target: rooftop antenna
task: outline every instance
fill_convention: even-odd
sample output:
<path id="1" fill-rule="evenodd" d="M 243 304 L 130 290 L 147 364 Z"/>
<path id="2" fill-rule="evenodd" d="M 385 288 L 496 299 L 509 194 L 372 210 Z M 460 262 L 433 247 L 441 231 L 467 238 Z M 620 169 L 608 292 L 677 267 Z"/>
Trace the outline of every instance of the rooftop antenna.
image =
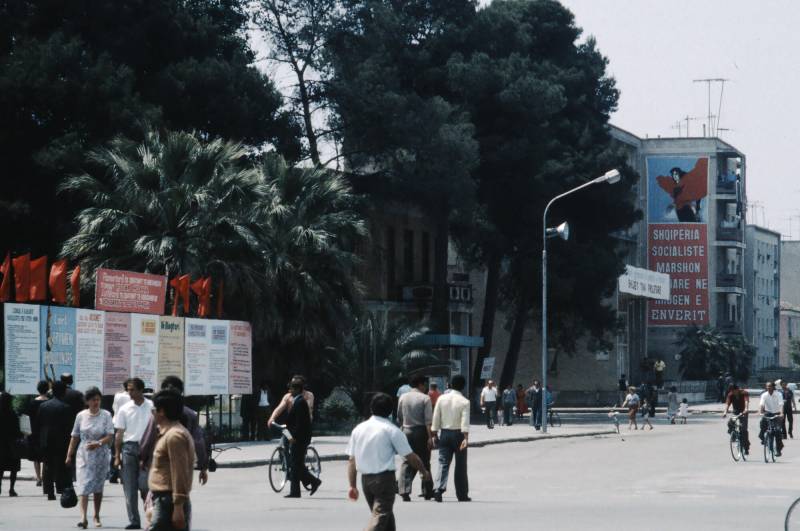
<path id="1" fill-rule="evenodd" d="M 708 91 L 708 103 L 707 126 L 706 130 L 708 135 L 716 136 L 716 133 L 714 129 L 713 117 L 711 110 L 711 83 L 721 83 L 720 97 L 719 104 L 719 109 L 717 114 L 717 118 L 721 111 L 722 99 L 724 88 L 724 83 L 730 79 L 722 78 L 705 78 L 703 79 L 696 79 L 692 81 L 695 83 L 706 83 Z M 720 121 L 717 119 L 717 126 Z"/>

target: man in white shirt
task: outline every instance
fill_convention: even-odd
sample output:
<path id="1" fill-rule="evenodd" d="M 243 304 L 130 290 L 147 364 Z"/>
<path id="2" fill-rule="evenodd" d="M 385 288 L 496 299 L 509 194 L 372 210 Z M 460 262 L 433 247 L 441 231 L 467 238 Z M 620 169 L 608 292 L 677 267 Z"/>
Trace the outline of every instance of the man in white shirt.
<path id="1" fill-rule="evenodd" d="M 421 375 L 416 375 L 411 379 L 412 391 L 402 395 L 399 400 L 397 418 L 412 450 L 422 461 L 426 468 L 430 468 L 431 442 L 432 402 L 426 391 L 426 378 Z M 403 502 L 411 502 L 410 496 L 413 479 L 416 473 L 406 460 L 401 466 L 398 481 L 398 485 Z M 422 481 L 421 485 L 422 495 L 428 501 L 433 495 L 433 486 L 432 481 Z"/>
<path id="2" fill-rule="evenodd" d="M 761 440 L 762 445 L 766 443 L 764 435 L 768 425 L 768 419 L 772 417 L 777 417 L 779 418 L 783 416 L 783 395 L 775 390 L 775 384 L 772 382 L 766 382 L 766 392 L 761 394 L 759 411 L 762 416 L 760 423 L 759 439 Z M 776 436 L 777 446 L 777 456 L 781 456 L 783 447 L 782 435 Z"/>
<path id="3" fill-rule="evenodd" d="M 130 379 L 126 379 L 122 384 L 123 391 L 117 392 L 114 396 L 112 407 L 113 416 L 121 409 L 121 407 L 130 401 L 130 396 L 127 391 L 127 387 Z M 110 465 L 110 473 L 109 482 L 116 484 L 119 480 L 119 469 L 115 467 L 114 461 L 112 458 Z"/>
<path id="4" fill-rule="evenodd" d="M 488 429 L 493 429 L 496 412 L 497 394 L 497 389 L 495 388 L 493 380 L 488 380 L 486 385 L 481 392 L 480 401 L 481 408 L 485 411 Z"/>
<path id="5" fill-rule="evenodd" d="M 446 489 L 451 461 L 455 455 L 454 480 L 458 501 L 471 501 L 468 495 L 467 456 L 470 402 L 463 396 L 462 391 L 465 385 L 464 376 L 458 375 L 452 378 L 451 385 L 451 392 L 439 397 L 433 412 L 433 416 L 431 428 L 433 446 L 439 446 L 439 476 L 435 484 L 434 499 L 438 502 L 442 502 L 442 494 Z"/>
<path id="6" fill-rule="evenodd" d="M 140 448 L 139 444 L 149 423 L 152 414 L 153 402 L 144 397 L 144 382 L 138 378 L 133 378 L 128 381 L 127 390 L 131 400 L 119 409 L 114 418 L 114 426 L 116 430 L 115 453 L 115 464 L 117 468 L 122 467 L 122 479 L 129 524 L 125 529 L 141 529 L 141 522 L 138 507 L 138 499 L 140 495 L 143 501 L 147 494 L 147 474 L 139 467 L 140 455 Z"/>
<path id="7" fill-rule="evenodd" d="M 268 381 L 262 381 L 260 387 L 260 392 L 256 395 L 258 399 L 256 407 L 256 440 L 264 440 L 269 439 L 268 434 L 267 420 L 269 416 L 270 403 L 269 399 L 268 386 Z"/>
<path id="8" fill-rule="evenodd" d="M 417 455 L 413 453 L 404 434 L 389 419 L 393 409 L 392 397 L 384 393 L 376 393 L 371 402 L 372 417 L 361 423 L 353 430 L 346 451 L 349 456 L 348 468 L 349 498 L 354 501 L 358 499 L 359 493 L 356 485 L 357 473 L 362 473 L 362 487 L 364 495 L 372 513 L 367 530 L 396 530 L 393 506 L 397 491 L 397 484 L 395 476 L 395 455 L 400 455 L 419 472 L 424 480 L 430 481 L 430 473 Z"/>

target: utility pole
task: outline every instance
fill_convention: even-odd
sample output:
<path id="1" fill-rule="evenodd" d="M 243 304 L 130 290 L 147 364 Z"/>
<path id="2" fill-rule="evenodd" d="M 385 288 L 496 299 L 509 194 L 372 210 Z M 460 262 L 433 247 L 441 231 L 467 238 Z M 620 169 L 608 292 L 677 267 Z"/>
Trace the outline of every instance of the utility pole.
<path id="1" fill-rule="evenodd" d="M 708 136 L 717 136 L 714 126 L 713 119 L 714 117 L 711 110 L 711 83 L 720 83 L 721 85 L 719 104 L 719 109 L 717 115 L 717 127 L 719 124 L 719 115 L 721 111 L 722 99 L 724 88 L 724 83 L 730 79 L 722 78 L 705 78 L 703 79 L 696 79 L 692 81 L 695 83 L 706 83 L 708 92 L 708 103 L 707 126 L 706 130 Z"/>

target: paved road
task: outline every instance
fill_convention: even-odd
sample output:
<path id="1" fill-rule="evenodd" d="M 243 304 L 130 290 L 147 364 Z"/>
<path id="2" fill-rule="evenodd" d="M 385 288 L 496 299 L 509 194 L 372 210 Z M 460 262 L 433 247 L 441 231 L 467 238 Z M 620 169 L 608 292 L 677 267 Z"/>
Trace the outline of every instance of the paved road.
<path id="1" fill-rule="evenodd" d="M 457 503 L 449 492 L 443 504 L 419 501 L 397 504 L 398 529 L 436 530 L 446 521 L 461 530 L 484 530 L 497 524 L 510 529 L 602 530 L 635 529 L 660 530 L 688 529 L 707 530 L 781 529 L 785 509 L 800 492 L 797 466 L 800 461 L 800 442 L 789 440 L 784 458 L 769 466 L 759 459 L 737 464 L 730 459 L 721 419 L 709 415 L 693 417 L 687 426 L 657 424 L 655 430 L 597 438 L 567 439 L 498 445 L 470 450 L 471 504 Z M 367 520 L 366 503 L 345 501 L 346 484 L 344 462 L 324 463 L 322 488 L 315 497 L 287 501 L 267 489 L 264 467 L 216 471 L 207 487 L 197 487 L 192 496 L 195 508 L 195 531 L 283 529 L 359 530 Z M 36 496 L 32 481 L 19 483 L 20 499 L 0 498 L 0 529 L 50 530 L 75 528 L 77 510 L 65 510 Z M 103 517 L 108 529 L 120 529 L 126 524 L 120 486 L 108 485 Z"/>

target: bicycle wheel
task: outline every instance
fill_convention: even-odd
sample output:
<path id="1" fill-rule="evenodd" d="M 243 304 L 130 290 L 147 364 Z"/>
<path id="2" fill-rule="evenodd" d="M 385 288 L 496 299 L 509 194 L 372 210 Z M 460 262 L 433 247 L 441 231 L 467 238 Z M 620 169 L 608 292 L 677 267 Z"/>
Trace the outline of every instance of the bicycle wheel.
<path id="1" fill-rule="evenodd" d="M 781 435 L 779 431 L 777 434 L 773 433 L 770 439 L 770 456 L 773 463 L 776 461 L 776 455 L 777 448 L 776 450 L 777 441 L 776 437 L 781 437 Z"/>
<path id="2" fill-rule="evenodd" d="M 741 444 L 738 436 L 734 433 L 730 438 L 730 449 L 732 457 L 735 462 L 738 462 L 743 455 L 742 453 Z"/>
<path id="3" fill-rule="evenodd" d="M 797 498 L 792 504 L 789 508 L 786 514 L 784 528 L 785 531 L 800 531 L 800 498 Z"/>
<path id="4" fill-rule="evenodd" d="M 269 481 L 272 489 L 277 493 L 282 491 L 286 484 L 288 479 L 288 465 L 283 448 L 279 447 L 273 451 L 268 467 Z"/>
<path id="5" fill-rule="evenodd" d="M 305 457 L 305 465 L 310 474 L 316 478 L 319 479 L 321 475 L 321 461 L 318 453 L 313 446 L 308 446 Z M 305 490 L 310 490 L 312 485 L 304 485 Z"/>

